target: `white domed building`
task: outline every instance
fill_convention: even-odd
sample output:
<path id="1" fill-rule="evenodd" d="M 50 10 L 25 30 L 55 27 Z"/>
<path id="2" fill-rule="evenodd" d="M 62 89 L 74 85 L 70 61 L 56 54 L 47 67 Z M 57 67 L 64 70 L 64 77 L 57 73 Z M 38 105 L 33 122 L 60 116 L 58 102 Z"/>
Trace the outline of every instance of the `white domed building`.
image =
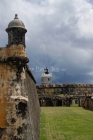
<path id="1" fill-rule="evenodd" d="M 52 73 L 49 73 L 48 70 L 47 66 L 44 70 L 44 72 L 41 76 L 41 84 L 44 84 L 42 85 L 47 84 L 51 84 L 52 82 Z"/>

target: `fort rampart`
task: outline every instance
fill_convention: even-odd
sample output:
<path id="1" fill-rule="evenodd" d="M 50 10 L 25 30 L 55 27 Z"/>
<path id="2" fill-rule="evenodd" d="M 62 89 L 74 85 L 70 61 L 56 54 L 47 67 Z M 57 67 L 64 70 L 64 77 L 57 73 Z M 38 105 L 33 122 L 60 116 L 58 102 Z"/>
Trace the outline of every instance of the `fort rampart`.
<path id="1" fill-rule="evenodd" d="M 6 30 L 8 34 L 8 43 L 6 47 L 0 48 L 0 140 L 39 140 L 39 139 L 40 109 L 39 104 L 36 87 L 36 82 L 27 64 L 29 60 L 26 55 L 25 47 L 25 34 L 27 30 L 25 28 L 24 24 L 19 20 L 17 15 L 16 14 L 14 20 L 10 22 L 7 29 Z"/>

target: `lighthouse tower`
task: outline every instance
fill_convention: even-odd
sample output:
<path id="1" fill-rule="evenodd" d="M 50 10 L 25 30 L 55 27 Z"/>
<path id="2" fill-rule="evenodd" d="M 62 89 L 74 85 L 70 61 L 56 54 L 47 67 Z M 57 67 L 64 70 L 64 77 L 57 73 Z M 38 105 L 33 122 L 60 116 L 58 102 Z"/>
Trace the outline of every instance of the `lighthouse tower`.
<path id="1" fill-rule="evenodd" d="M 49 73 L 48 70 L 47 66 L 44 70 L 44 72 L 41 76 L 41 83 L 44 84 L 51 84 L 52 82 L 51 83 L 52 77 L 52 73 Z"/>

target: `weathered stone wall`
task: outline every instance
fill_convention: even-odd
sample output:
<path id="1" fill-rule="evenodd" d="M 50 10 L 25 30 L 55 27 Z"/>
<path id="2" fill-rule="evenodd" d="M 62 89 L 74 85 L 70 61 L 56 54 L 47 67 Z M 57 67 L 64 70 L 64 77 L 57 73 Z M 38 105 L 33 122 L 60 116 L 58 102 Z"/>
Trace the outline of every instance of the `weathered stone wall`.
<path id="1" fill-rule="evenodd" d="M 18 70 L 16 66 L 14 65 L 9 65 L 6 63 L 0 63 L 0 78 L 1 76 L 0 85 L 0 96 L 1 94 L 0 103 L 0 129 L 4 129 L 3 130 L 1 134 L 1 139 L 3 140 L 7 140 L 11 139 L 15 140 L 18 139 L 20 140 L 25 139 L 25 136 L 23 132 L 26 132 L 27 134 L 25 127 L 27 127 L 27 106 L 28 98 L 27 94 L 24 89 L 24 81 L 26 77 L 25 75 L 25 71 L 23 68 L 20 74 L 20 78 L 18 80 L 17 74 Z"/>
<path id="2" fill-rule="evenodd" d="M 17 14 L 15 14 L 15 18 L 8 24 L 8 28 L 6 30 L 8 34 L 8 43 L 6 47 L 0 48 L 0 140 L 39 140 L 39 125 L 40 113 L 39 102 L 37 97 L 36 84 L 35 80 L 27 64 L 29 60 L 26 55 L 25 47 L 25 34 L 27 31 L 22 21 L 19 20 Z"/>
<path id="3" fill-rule="evenodd" d="M 79 97 L 79 102 L 78 103 L 79 107 L 83 107 L 84 103 L 85 97 L 81 97 L 80 99 Z"/>
<path id="4" fill-rule="evenodd" d="M 71 101 L 69 101 L 69 96 L 70 98 L 71 97 L 77 101 L 78 105 L 79 106 L 83 106 L 83 104 L 85 96 L 90 95 L 93 93 L 93 85 L 91 84 L 45 84 L 47 85 L 40 84 L 42 85 L 37 85 L 37 92 L 39 96 L 40 107 L 41 106 L 55 106 L 64 105 L 69 106 L 70 103 L 71 105 Z M 63 94 L 62 97 L 62 102 L 59 97 L 59 99 L 57 99 L 59 94 L 60 95 Z M 67 100 L 66 98 L 68 97 L 68 98 Z M 66 100 L 63 99 L 65 98 L 66 99 Z M 52 97 L 53 95 L 53 99 Z"/>
<path id="5" fill-rule="evenodd" d="M 83 107 L 87 109 L 93 110 L 93 98 L 90 97 L 92 96 L 87 96 L 84 101 Z"/>
<path id="6" fill-rule="evenodd" d="M 39 126 L 40 112 L 39 103 L 37 95 L 36 84 L 35 80 L 32 74 L 27 65 L 28 59 L 26 56 L 25 50 L 23 45 L 11 45 L 13 46 L 2 48 L 0 50 L 0 139 L 3 140 L 39 140 Z"/>
<path id="7" fill-rule="evenodd" d="M 0 136 L 1 140 L 10 140 L 10 138 L 13 140 L 39 140 L 39 127 L 40 121 L 39 123 L 40 115 L 40 111 L 38 99 L 37 94 L 36 85 L 34 79 L 32 78 L 33 76 L 30 71 L 30 76 L 25 70 L 24 68 L 22 72 L 21 71 L 21 75 L 20 79 L 17 79 L 17 75 L 16 74 L 18 70 L 17 69 L 15 66 L 9 66 L 4 64 L 0 64 L 0 78 L 1 76 L 0 85 L 0 131 Z"/>
<path id="8" fill-rule="evenodd" d="M 73 95 L 77 95 L 92 94 L 93 92 L 93 85 L 91 84 L 58 84 L 44 85 L 40 84 L 42 85 L 37 85 L 37 91 L 39 95 L 42 94 L 42 95 L 47 94 L 62 94 Z"/>
<path id="9" fill-rule="evenodd" d="M 28 136 L 27 140 L 39 140 L 39 133 L 40 119 L 40 107 L 38 99 L 37 91 L 36 86 L 34 82 L 31 78 L 27 72 L 26 73 L 26 88 L 28 89 L 26 89 L 28 96 L 28 104 L 29 118 L 30 122 L 29 122 L 30 124 L 29 131 L 27 135 L 28 135 Z"/>

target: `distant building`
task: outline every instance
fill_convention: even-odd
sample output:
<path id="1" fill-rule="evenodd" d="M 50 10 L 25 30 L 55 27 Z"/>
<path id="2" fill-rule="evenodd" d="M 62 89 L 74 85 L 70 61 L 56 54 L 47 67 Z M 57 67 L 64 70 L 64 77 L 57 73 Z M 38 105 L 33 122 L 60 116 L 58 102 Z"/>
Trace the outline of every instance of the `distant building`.
<path id="1" fill-rule="evenodd" d="M 44 72 L 41 76 L 41 84 L 45 85 L 46 84 L 51 84 L 52 82 L 52 73 L 50 73 L 49 74 L 48 69 L 47 66 L 44 70 Z"/>
<path id="2" fill-rule="evenodd" d="M 83 106 L 84 100 L 86 96 L 90 96 L 90 98 L 93 93 L 93 84 L 43 84 L 45 85 L 41 84 L 39 85 L 37 85 L 37 91 L 39 98 L 40 106 L 62 106 L 64 105 L 69 106 L 74 103 L 78 103 L 78 106 Z M 88 104 L 87 101 L 88 103 L 88 99 L 86 99 L 85 105 L 87 109 Z M 92 107 L 90 108 L 93 108 L 93 104 Z M 90 103 L 91 105 L 91 102 Z"/>

